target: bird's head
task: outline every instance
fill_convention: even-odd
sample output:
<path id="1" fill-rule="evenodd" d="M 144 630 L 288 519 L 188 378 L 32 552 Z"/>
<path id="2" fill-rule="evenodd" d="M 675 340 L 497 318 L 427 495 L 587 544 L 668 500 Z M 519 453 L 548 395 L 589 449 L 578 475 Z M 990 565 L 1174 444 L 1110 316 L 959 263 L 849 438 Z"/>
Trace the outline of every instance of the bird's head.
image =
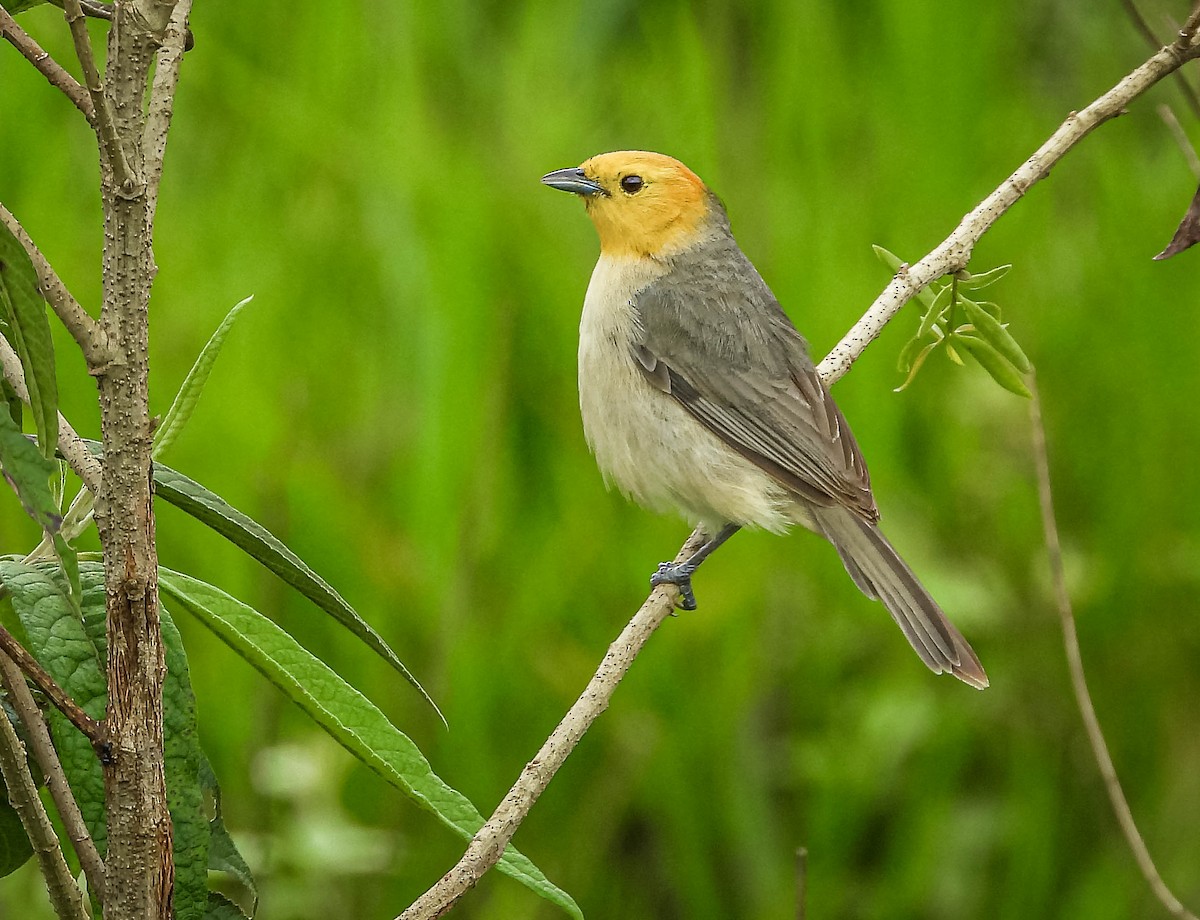
<path id="1" fill-rule="evenodd" d="M 619 151 L 594 156 L 578 167 L 555 170 L 541 179 L 547 186 L 580 195 L 599 234 L 602 252 L 609 255 L 631 257 L 662 257 L 693 244 L 705 236 L 717 215 L 724 216 L 720 203 L 695 173 L 679 161 L 661 154 L 641 151 Z"/>

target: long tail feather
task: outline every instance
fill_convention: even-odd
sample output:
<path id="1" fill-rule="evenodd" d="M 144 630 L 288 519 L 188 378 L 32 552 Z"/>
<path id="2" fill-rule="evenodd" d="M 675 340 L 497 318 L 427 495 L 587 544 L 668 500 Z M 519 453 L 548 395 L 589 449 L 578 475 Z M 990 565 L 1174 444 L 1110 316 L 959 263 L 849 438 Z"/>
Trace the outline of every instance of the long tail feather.
<path id="1" fill-rule="evenodd" d="M 975 653 L 878 528 L 843 507 L 811 509 L 820 529 L 836 548 L 850 576 L 863 593 L 882 602 L 922 660 L 935 673 L 950 673 L 970 686 L 980 689 L 988 687 L 988 679 Z"/>

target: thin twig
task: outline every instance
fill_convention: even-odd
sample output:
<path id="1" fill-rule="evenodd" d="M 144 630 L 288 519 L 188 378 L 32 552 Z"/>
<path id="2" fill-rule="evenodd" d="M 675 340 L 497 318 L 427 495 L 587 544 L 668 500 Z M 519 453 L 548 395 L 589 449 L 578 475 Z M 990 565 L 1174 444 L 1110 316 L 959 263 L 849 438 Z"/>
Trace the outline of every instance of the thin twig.
<path id="1" fill-rule="evenodd" d="M 53 910 L 63 920 L 86 920 L 87 916 L 83 896 L 66 863 L 59 841 L 41 800 L 25 759 L 24 747 L 6 713 L 0 708 L 0 772 L 3 776 L 10 803 L 18 813 L 25 831 L 31 842 L 48 889 Z"/>
<path id="2" fill-rule="evenodd" d="M 113 117 L 104 94 L 103 84 L 96 63 L 86 23 L 86 18 L 78 0 L 64 0 L 64 13 L 84 76 L 84 82 L 91 97 L 95 112 L 94 126 L 102 149 L 113 173 L 116 185 L 127 193 L 133 194 L 138 185 L 132 174 L 124 148 L 118 135 Z"/>
<path id="3" fill-rule="evenodd" d="M 1054 165 L 1083 138 L 1101 124 L 1123 113 L 1132 101 L 1187 61 L 1200 56 L 1200 45 L 1193 41 L 1196 26 L 1200 21 L 1199 9 L 1192 16 L 1177 42 L 1162 49 L 1080 112 L 1070 114 L 1048 140 L 979 205 L 965 216 L 953 233 L 921 260 L 900 271 L 863 316 L 820 364 L 818 369 L 828 384 L 838 380 L 904 304 L 937 278 L 965 268 L 980 237 L 1036 183 L 1047 176 Z"/>
<path id="4" fill-rule="evenodd" d="M 45 779 L 66 832 L 87 880 L 90 891 L 102 903 L 104 898 L 105 867 L 87 827 L 77 802 L 68 783 L 45 721 L 19 667 L 6 655 L 0 653 L 0 677 L 8 693 L 9 700 L 25 728 L 35 758 Z"/>
<path id="5" fill-rule="evenodd" d="M 1157 106 L 1157 111 L 1180 148 L 1195 178 L 1200 180 L 1200 158 L 1170 106 L 1164 103 Z"/>
<path id="6" fill-rule="evenodd" d="M 58 449 L 68 464 L 89 490 L 94 493 L 99 492 L 102 476 L 102 469 L 100 463 L 65 417 L 59 412 L 59 426 Z M 0 372 L 13 387 L 19 398 L 28 403 L 29 395 L 19 357 L 6 340 L 0 336 Z"/>
<path id="7" fill-rule="evenodd" d="M 168 134 L 173 114 L 174 99 L 188 31 L 187 26 L 193 0 L 179 0 L 174 9 L 157 56 L 143 136 L 142 148 L 146 157 L 145 172 L 151 217 L 155 214 Z"/>
<path id="8" fill-rule="evenodd" d="M 90 124 L 95 124 L 95 109 L 88 91 L 30 36 L 18 25 L 10 13 L 0 5 L 0 34 L 22 54 L 36 70 L 44 76 L 51 85 L 59 89 L 83 114 Z"/>
<path id="9" fill-rule="evenodd" d="M 425 920 L 442 916 L 497 862 L 523 819 L 591 724 L 607 707 L 616 688 L 651 635 L 673 612 L 679 589 L 665 586 L 654 590 L 611 646 L 584 691 L 521 774 L 517 781 L 491 817 L 474 837 L 457 865 L 400 915 L 400 920 Z M 681 549 L 676 561 L 683 561 L 704 543 L 704 537 L 693 534 Z"/>
<path id="10" fill-rule="evenodd" d="M 808 856 L 808 850 L 804 847 L 799 847 L 796 853 L 796 920 L 805 920 L 807 912 Z"/>
<path id="11" fill-rule="evenodd" d="M 55 707 L 82 733 L 91 741 L 94 748 L 101 752 L 106 743 L 103 724 L 89 716 L 18 641 L 6 628 L 0 625 L 0 649 L 46 696 Z"/>
<path id="12" fill-rule="evenodd" d="M 1152 48 L 1161 48 L 1161 43 L 1137 8 L 1133 0 L 1122 0 L 1123 5 L 1135 28 L 1146 40 Z M 1193 113 L 1196 117 L 1200 119 L 1200 99 L 1182 71 L 1177 71 L 1174 75 L 1175 80 Z"/>
<path id="13" fill-rule="evenodd" d="M 1182 920 L 1198 920 L 1173 894 L 1162 879 L 1139 832 L 1120 783 L 1088 690 L 1069 593 L 1066 586 L 1060 542 L 1054 510 L 1047 449 L 1036 374 L 1030 374 L 1028 381 L 1032 396 L 1030 407 L 1033 449 L 1048 560 L 1063 637 L 1072 686 L 1093 753 L 1118 822 L 1142 874 L 1156 897 L 1170 914 Z"/>
<path id="14" fill-rule="evenodd" d="M 80 304 L 73 296 L 17 219 L 4 205 L 0 203 L 0 220 L 19 241 L 30 258 L 38 278 L 38 288 L 79 346 L 90 368 L 102 367 L 111 359 L 103 331 L 98 323 Z"/>

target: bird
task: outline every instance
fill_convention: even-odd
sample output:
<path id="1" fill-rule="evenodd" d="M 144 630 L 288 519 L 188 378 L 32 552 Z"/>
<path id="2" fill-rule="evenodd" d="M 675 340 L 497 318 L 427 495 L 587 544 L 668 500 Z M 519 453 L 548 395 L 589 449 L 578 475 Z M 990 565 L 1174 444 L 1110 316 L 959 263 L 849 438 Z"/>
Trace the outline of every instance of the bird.
<path id="1" fill-rule="evenodd" d="M 806 342 L 734 238 L 724 204 L 691 169 L 668 155 L 645 151 L 617 151 L 592 156 L 579 166 L 551 171 L 540 182 L 580 197 L 599 237 L 600 252 L 583 302 L 578 350 L 579 400 L 585 437 L 606 482 L 651 511 L 675 511 L 701 530 L 706 541 L 686 561 L 661 563 L 651 577 L 652 586 L 676 585 L 678 607 L 696 609 L 691 575 L 711 553 L 742 527 L 781 533 L 798 524 L 831 542 L 854 583 L 867 597 L 881 601 L 923 662 L 935 673 L 949 673 L 979 690 L 989 681 L 975 652 L 879 529 L 879 514 L 865 461 L 848 424 L 815 367 Z"/>

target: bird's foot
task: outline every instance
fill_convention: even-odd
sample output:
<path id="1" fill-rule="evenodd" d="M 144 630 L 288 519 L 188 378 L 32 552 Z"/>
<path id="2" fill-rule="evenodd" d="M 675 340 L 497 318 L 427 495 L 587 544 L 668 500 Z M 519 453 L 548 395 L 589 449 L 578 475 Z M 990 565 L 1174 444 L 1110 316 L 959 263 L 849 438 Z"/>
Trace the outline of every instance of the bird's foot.
<path id="1" fill-rule="evenodd" d="M 697 604 L 691 585 L 691 577 L 697 566 L 684 562 L 680 563 L 664 562 L 659 564 L 656 572 L 651 576 L 650 581 L 653 588 L 666 584 L 671 584 L 678 587 L 680 594 L 678 606 L 685 610 L 696 610 Z"/>

